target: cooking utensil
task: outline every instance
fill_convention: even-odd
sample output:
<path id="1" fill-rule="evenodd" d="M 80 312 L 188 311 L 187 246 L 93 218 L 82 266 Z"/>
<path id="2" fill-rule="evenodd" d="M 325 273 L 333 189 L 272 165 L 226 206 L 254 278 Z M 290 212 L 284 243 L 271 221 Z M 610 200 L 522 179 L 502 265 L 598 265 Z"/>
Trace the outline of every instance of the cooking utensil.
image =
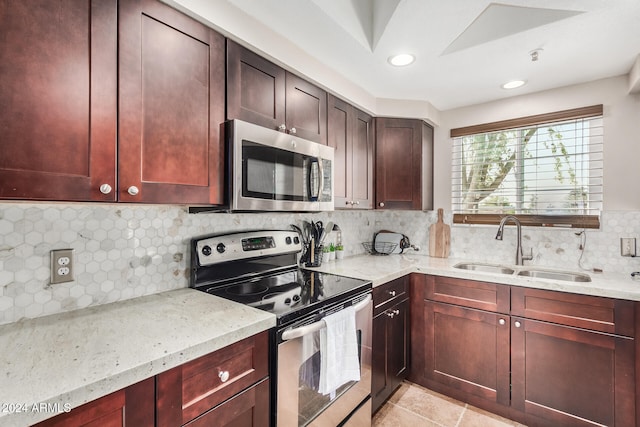
<path id="1" fill-rule="evenodd" d="M 437 222 L 429 227 L 429 257 L 447 258 L 449 256 L 450 248 L 450 225 L 443 223 L 443 209 L 439 208 L 437 212 L 438 217 Z"/>
<path id="2" fill-rule="evenodd" d="M 324 227 L 321 233 L 319 244 L 323 244 L 324 240 L 328 234 L 330 234 L 333 229 L 334 225 L 331 221 L 327 223 L 326 227 Z"/>

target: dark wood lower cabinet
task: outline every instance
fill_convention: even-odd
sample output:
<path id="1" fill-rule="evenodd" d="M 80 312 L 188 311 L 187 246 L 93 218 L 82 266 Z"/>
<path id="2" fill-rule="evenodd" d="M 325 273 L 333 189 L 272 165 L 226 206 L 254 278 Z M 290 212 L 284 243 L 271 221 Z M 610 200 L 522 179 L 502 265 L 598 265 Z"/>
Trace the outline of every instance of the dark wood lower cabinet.
<path id="1" fill-rule="evenodd" d="M 193 427 L 217 426 L 256 427 L 268 426 L 270 418 L 270 390 L 268 374 L 268 332 L 264 331 L 228 346 L 76 408 L 70 412 L 59 415 L 35 425 L 39 427 L 174 427 L 183 425 Z"/>
<path id="2" fill-rule="evenodd" d="M 456 286 L 450 286 L 452 280 L 443 278 L 440 285 L 438 277 L 413 275 L 411 283 L 411 326 L 412 352 L 410 380 L 429 388 L 531 426 L 638 426 L 637 379 L 637 355 L 640 318 L 640 304 L 627 301 L 510 287 L 510 314 L 463 306 L 466 294 L 491 296 L 491 284 L 455 279 Z M 504 307 L 505 291 L 499 291 L 496 307 Z M 455 300 L 458 304 L 429 300 L 428 296 L 442 300 Z M 478 298 L 469 298 L 470 304 L 477 305 Z M 514 315 L 514 312 L 532 317 L 537 319 Z M 473 291 L 474 283 L 478 283 L 478 291 Z M 589 325 L 598 330 L 585 329 Z"/>
<path id="3" fill-rule="evenodd" d="M 635 426 L 634 342 L 632 338 L 616 336 L 544 322 L 513 317 L 511 330 L 512 342 L 512 406 L 526 413 L 549 421 L 548 425 L 582 425 Z"/>
<path id="4" fill-rule="evenodd" d="M 372 346 L 373 350 L 372 361 L 372 412 L 375 413 L 399 386 L 403 380 L 407 377 L 409 364 L 410 306 L 408 296 L 408 276 L 393 281 L 374 289 L 374 310 Z"/>
<path id="5" fill-rule="evenodd" d="M 71 411 L 36 424 L 37 427 L 153 427 L 155 406 L 154 401 L 154 391 L 155 383 L 154 378 L 150 378 L 113 393 L 85 404 Z"/>
<path id="6" fill-rule="evenodd" d="M 508 405 L 510 396 L 509 371 L 510 366 L 509 353 L 509 331 L 508 316 L 454 305 L 424 301 L 424 315 L 426 327 L 424 340 L 426 360 L 426 374 L 427 378 L 489 401 Z"/>

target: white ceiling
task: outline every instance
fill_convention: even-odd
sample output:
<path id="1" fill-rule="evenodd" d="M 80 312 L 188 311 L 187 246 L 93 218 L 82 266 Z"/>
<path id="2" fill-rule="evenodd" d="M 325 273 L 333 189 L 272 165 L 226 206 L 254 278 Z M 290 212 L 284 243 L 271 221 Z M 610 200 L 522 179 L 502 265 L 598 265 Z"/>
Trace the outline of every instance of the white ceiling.
<path id="1" fill-rule="evenodd" d="M 209 3 L 213 14 L 203 19 L 215 23 L 215 6 L 231 7 L 252 18 L 250 25 L 262 25 L 296 47 L 299 55 L 305 53 L 319 61 L 318 73 L 334 72 L 375 98 L 426 101 L 441 111 L 517 95 L 627 74 L 640 53 L 640 0 L 508 0 L 498 4 L 485 0 L 216 0 Z M 416 62 L 407 68 L 392 67 L 386 59 L 397 52 L 408 52 L 416 55 Z M 515 78 L 528 81 L 524 87 L 509 91 L 501 89 L 500 85 Z M 287 58 L 278 58 L 280 46 L 264 44 L 259 49 L 287 63 Z M 205 0 L 176 0 L 183 7 L 194 10 Z M 315 81 L 323 82 L 323 78 L 307 68 L 306 74 Z M 538 61 L 531 61 L 530 52 L 541 48 Z M 234 32 L 242 31 L 242 26 L 236 26 Z M 215 24 L 224 27 L 224 21 Z"/>

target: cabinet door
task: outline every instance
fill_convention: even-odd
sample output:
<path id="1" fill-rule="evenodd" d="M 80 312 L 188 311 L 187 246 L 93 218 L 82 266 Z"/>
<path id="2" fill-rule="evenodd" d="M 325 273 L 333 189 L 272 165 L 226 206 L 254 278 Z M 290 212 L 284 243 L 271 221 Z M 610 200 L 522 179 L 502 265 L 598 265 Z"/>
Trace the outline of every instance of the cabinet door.
<path id="1" fill-rule="evenodd" d="M 335 149 L 333 166 L 334 174 L 334 199 L 336 209 L 347 208 L 352 206 L 352 197 L 351 197 L 353 185 L 352 172 L 353 167 L 352 158 L 353 145 L 352 140 L 353 135 L 352 130 L 352 107 L 345 102 L 329 94 L 328 101 L 328 145 Z"/>
<path id="2" fill-rule="evenodd" d="M 285 71 L 281 68 L 247 49 L 230 40 L 227 40 L 227 120 L 238 119 L 246 121 L 272 129 L 278 129 L 280 125 L 285 125 Z"/>
<path id="3" fill-rule="evenodd" d="M 380 118 L 376 120 L 376 173 L 375 177 L 376 195 L 376 209 L 411 209 L 418 210 L 422 208 L 421 166 L 422 162 L 422 122 L 418 120 Z"/>
<path id="4" fill-rule="evenodd" d="M 341 100 L 328 94 L 328 145 L 334 148 L 334 193 L 336 209 L 352 208 L 359 209 L 373 209 L 373 151 L 374 146 L 372 117 Z"/>
<path id="5" fill-rule="evenodd" d="M 376 412 L 407 376 L 409 363 L 409 299 L 404 299 L 373 318 L 373 332 L 372 389 L 372 411 Z"/>
<path id="6" fill-rule="evenodd" d="M 492 402 L 509 406 L 510 394 L 509 390 L 510 348 L 509 317 L 504 315 L 458 306 L 428 301 L 424 301 L 424 321 L 426 326 L 424 342 L 425 350 L 425 375 L 427 379 Z"/>
<path id="7" fill-rule="evenodd" d="M 154 377 L 143 381 L 73 409 L 71 412 L 62 414 L 37 424 L 35 427 L 154 427 L 154 411 L 155 407 L 154 392 Z"/>
<path id="8" fill-rule="evenodd" d="M 352 186 L 352 200 L 354 203 L 353 207 L 360 209 L 372 209 L 374 201 L 373 189 L 374 153 L 374 137 L 373 120 L 371 116 L 359 110 L 354 109 L 353 129 L 351 170 Z"/>
<path id="9" fill-rule="evenodd" d="M 0 198 L 19 199 L 89 201 L 116 201 L 115 190 L 103 195 L 99 189 L 103 183 L 115 188 L 116 182 L 117 66 L 117 2 L 113 0 L 63 0 L 54 2 L 38 0 L 0 0 L 0 27 L 3 33 L 0 48 L 0 149 Z"/>
<path id="10" fill-rule="evenodd" d="M 223 161 L 220 126 L 224 119 L 225 94 L 224 89 L 224 37 L 205 26 L 156 0 L 127 0 L 120 2 L 119 21 L 119 200 L 129 202 L 155 202 L 216 204 L 223 203 Z"/>
<path id="11" fill-rule="evenodd" d="M 327 145 L 327 95 L 325 91 L 314 85 L 290 73 L 286 73 L 286 125 L 288 132 L 293 133 L 299 137 L 323 144 Z"/>
<path id="12" fill-rule="evenodd" d="M 409 301 L 407 299 L 389 309 L 388 312 L 392 314 L 387 321 L 388 335 L 387 333 L 388 370 L 390 378 L 388 382 L 391 391 L 395 390 L 406 377 L 409 363 Z"/>
<path id="13" fill-rule="evenodd" d="M 512 322 L 512 406 L 534 417 L 548 420 L 550 425 L 586 425 L 628 426 L 635 425 L 634 339 L 626 338 L 561 325 L 513 317 Z"/>

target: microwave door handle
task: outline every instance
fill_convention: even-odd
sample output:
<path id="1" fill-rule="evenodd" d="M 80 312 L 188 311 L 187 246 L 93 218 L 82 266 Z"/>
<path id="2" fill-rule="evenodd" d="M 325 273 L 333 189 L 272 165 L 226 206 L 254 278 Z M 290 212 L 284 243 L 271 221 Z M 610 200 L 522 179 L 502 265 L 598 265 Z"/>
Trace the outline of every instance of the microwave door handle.
<path id="1" fill-rule="evenodd" d="M 326 326 L 324 320 L 320 320 L 308 325 L 293 329 L 287 330 L 282 333 L 282 340 L 286 341 L 302 337 L 311 333 L 316 332 L 322 329 Z M 372 299 L 370 293 L 363 300 L 356 304 L 354 306 L 355 311 L 358 312 L 367 306 L 368 306 Z"/>
<path id="2" fill-rule="evenodd" d="M 321 176 L 321 166 L 318 158 L 314 158 L 311 160 L 308 172 L 308 192 L 310 201 L 314 201 L 318 200 L 320 192 L 320 185 L 318 185 L 315 194 L 314 193 L 313 183 L 311 177 L 312 179 L 314 168 L 314 164 L 318 174 L 318 180 L 322 179 Z"/>
<path id="3" fill-rule="evenodd" d="M 323 170 L 322 159 L 318 158 L 318 168 L 319 182 L 316 200 L 320 201 L 320 197 L 324 187 L 324 175 Z"/>

